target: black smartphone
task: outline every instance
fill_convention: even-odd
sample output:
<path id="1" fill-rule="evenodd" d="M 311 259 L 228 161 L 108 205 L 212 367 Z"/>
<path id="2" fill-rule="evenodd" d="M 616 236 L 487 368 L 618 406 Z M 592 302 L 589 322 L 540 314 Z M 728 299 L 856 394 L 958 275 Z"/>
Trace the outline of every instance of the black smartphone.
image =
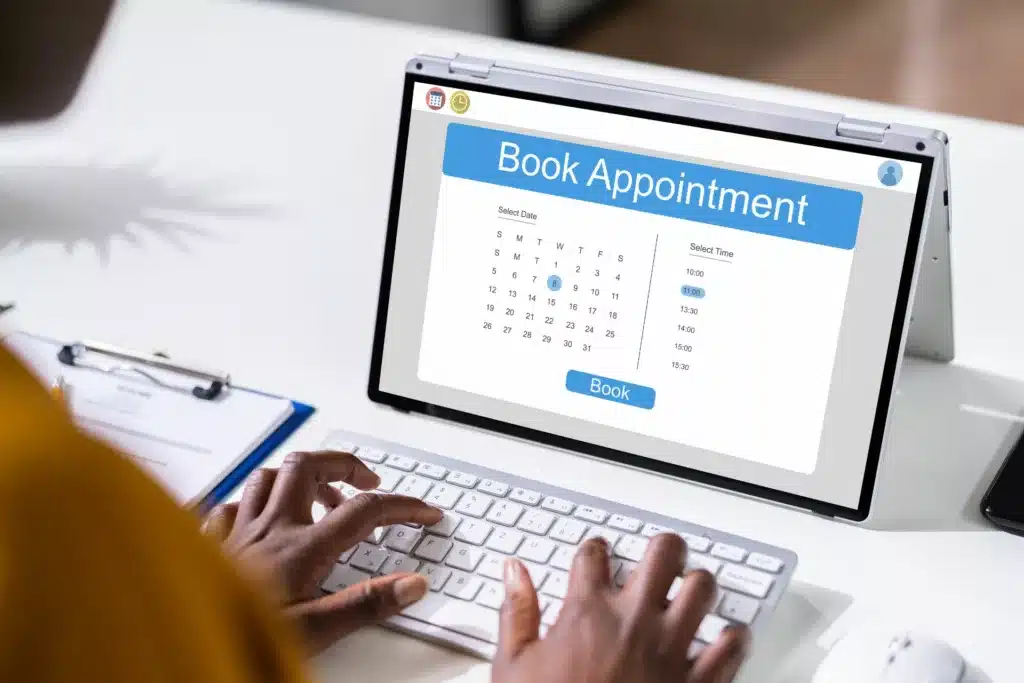
<path id="1" fill-rule="evenodd" d="M 988 520 L 1005 530 L 1015 534 L 1024 536 L 1024 431 L 1022 431 L 981 502 L 981 512 Z"/>

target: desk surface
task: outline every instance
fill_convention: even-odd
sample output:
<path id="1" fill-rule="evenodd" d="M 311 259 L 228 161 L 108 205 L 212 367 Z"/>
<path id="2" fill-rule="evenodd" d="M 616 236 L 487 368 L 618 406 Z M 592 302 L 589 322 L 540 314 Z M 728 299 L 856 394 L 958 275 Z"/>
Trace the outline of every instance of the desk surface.
<path id="1" fill-rule="evenodd" d="M 195 1 L 125 0 L 74 110 L 57 123 L 0 132 L 0 298 L 17 299 L 19 310 L 4 323 L 63 338 L 91 338 L 169 353 L 229 370 L 239 382 L 307 400 L 321 409 L 293 444 L 316 445 L 331 427 L 342 426 L 528 476 L 538 468 L 589 493 L 660 511 L 792 548 L 801 555 L 796 581 L 744 677 L 750 681 L 807 681 L 825 643 L 847 624 L 873 619 L 923 629 L 955 644 L 978 669 L 975 680 L 1011 681 L 1020 675 L 1009 642 L 1024 611 L 1024 540 L 987 529 L 976 514 L 978 498 L 1017 427 L 985 410 L 1019 413 L 1024 400 L 1024 320 L 1006 305 L 1020 286 L 1016 257 L 1024 248 L 1020 211 L 1004 211 L 1005 201 L 1019 196 L 1016 169 L 1024 154 L 1024 129 L 441 31 L 256 3 Z M 404 61 L 416 52 L 450 54 L 455 50 L 893 120 L 945 129 L 952 139 L 957 362 L 949 367 L 910 361 L 901 377 L 890 453 L 883 466 L 874 529 L 854 527 L 746 499 L 383 409 L 370 403 L 365 394 Z M 355 680 L 372 669 L 375 681 L 487 680 L 486 664 L 373 628 L 335 647 L 316 663 L 323 680 Z"/>

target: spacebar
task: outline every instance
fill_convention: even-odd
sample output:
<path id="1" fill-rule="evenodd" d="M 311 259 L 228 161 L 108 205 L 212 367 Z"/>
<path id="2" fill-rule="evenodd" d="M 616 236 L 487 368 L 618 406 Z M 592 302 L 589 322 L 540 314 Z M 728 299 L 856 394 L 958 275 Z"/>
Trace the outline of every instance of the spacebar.
<path id="1" fill-rule="evenodd" d="M 429 593 L 422 600 L 403 611 L 404 615 L 475 638 L 495 644 L 498 640 L 499 612 L 473 603 L 447 597 L 436 593 Z"/>

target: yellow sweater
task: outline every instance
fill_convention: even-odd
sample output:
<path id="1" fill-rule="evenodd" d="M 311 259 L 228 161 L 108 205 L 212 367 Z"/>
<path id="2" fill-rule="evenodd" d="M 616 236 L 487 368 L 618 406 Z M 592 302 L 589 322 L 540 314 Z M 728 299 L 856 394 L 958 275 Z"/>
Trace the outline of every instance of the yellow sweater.
<path id="1" fill-rule="evenodd" d="M 122 683 L 283 683 L 304 680 L 301 657 L 292 634 L 279 619 L 274 609 L 198 529 L 198 520 L 180 508 L 125 457 L 76 431 L 65 412 L 6 349 L 0 346 L 0 681 L 16 683 Z"/>

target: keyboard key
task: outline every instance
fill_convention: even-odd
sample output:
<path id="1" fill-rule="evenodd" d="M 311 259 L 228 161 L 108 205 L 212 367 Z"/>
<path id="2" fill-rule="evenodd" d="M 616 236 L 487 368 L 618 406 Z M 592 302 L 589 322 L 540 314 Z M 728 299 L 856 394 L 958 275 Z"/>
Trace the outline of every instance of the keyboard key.
<path id="1" fill-rule="evenodd" d="M 421 537 L 421 530 L 402 525 L 393 525 L 384 540 L 384 546 L 389 549 L 402 553 L 410 553 Z"/>
<path id="2" fill-rule="evenodd" d="M 511 529 L 505 529 L 499 528 L 492 533 L 488 539 L 486 544 L 488 548 L 507 554 L 514 554 L 522 542 L 524 537 L 522 533 Z"/>
<path id="3" fill-rule="evenodd" d="M 478 567 L 476 571 L 480 575 L 497 580 L 502 581 L 504 576 L 504 567 L 505 557 L 492 553 L 488 553 Z"/>
<path id="4" fill-rule="evenodd" d="M 445 468 L 436 464 L 421 462 L 418 466 L 415 471 L 418 474 L 429 477 L 436 480 L 441 480 L 447 475 L 448 470 Z"/>
<path id="5" fill-rule="evenodd" d="M 482 545 L 494 528 L 486 523 L 479 520 L 469 519 L 465 519 L 456 530 L 455 534 L 455 538 L 474 545 Z"/>
<path id="6" fill-rule="evenodd" d="M 377 473 L 381 480 L 380 486 L 375 490 L 383 492 L 392 492 L 402 479 L 403 475 L 401 472 L 385 467 L 378 466 L 374 471 Z"/>
<path id="7" fill-rule="evenodd" d="M 543 566 L 529 561 L 523 561 L 522 563 L 526 568 L 530 576 L 532 584 L 535 588 L 541 585 L 548 575 L 549 569 Z"/>
<path id="8" fill-rule="evenodd" d="M 671 601 L 675 599 L 681 589 L 684 580 L 680 577 L 675 577 L 672 582 L 667 593 L 666 597 L 666 601 Z"/>
<path id="9" fill-rule="evenodd" d="M 418 569 L 420 562 L 405 554 L 399 553 L 391 553 L 380 570 L 380 575 L 386 575 L 403 572 L 414 572 Z"/>
<path id="10" fill-rule="evenodd" d="M 424 563 L 416 570 L 430 581 L 430 590 L 436 592 L 441 590 L 448 579 L 452 574 L 452 570 L 434 564 Z"/>
<path id="11" fill-rule="evenodd" d="M 538 594 L 538 602 L 539 612 L 543 614 L 543 612 L 557 599 L 543 594 Z"/>
<path id="12" fill-rule="evenodd" d="M 522 488 L 513 488 L 508 497 L 512 500 L 532 506 L 536 506 L 541 501 L 542 497 L 540 493 Z"/>
<path id="13" fill-rule="evenodd" d="M 498 501 L 491 509 L 485 519 L 506 526 L 514 526 L 525 509 L 519 504 L 506 501 Z"/>
<path id="14" fill-rule="evenodd" d="M 465 488 L 473 488 L 477 483 L 479 479 L 477 476 L 466 473 L 456 471 L 452 471 L 445 480 L 449 482 Z"/>
<path id="15" fill-rule="evenodd" d="M 484 479 L 478 484 L 477 489 L 485 493 L 498 497 L 504 497 L 508 492 L 510 488 L 508 484 L 507 484 L 489 479 Z"/>
<path id="16" fill-rule="evenodd" d="M 700 569 L 704 569 L 711 573 L 713 576 L 717 574 L 723 563 L 719 560 L 704 555 L 693 553 L 688 553 L 686 557 L 685 570 L 687 572 Z"/>
<path id="17" fill-rule="evenodd" d="M 616 545 L 614 549 L 614 555 L 635 562 L 639 562 L 642 558 L 649 542 L 647 539 L 634 536 L 624 536 Z"/>
<path id="18" fill-rule="evenodd" d="M 449 510 L 456 504 L 463 491 L 462 489 L 453 485 L 443 483 L 435 485 L 428 495 L 423 500 L 428 504 L 442 509 Z"/>
<path id="19" fill-rule="evenodd" d="M 718 581 L 721 587 L 741 592 L 754 597 L 763 599 L 768 593 L 775 580 L 771 575 L 746 567 L 727 563 L 718 575 Z"/>
<path id="20" fill-rule="evenodd" d="M 609 516 L 607 512 L 601 509 L 588 506 L 579 506 L 574 513 L 576 517 L 598 524 L 603 524 Z"/>
<path id="21" fill-rule="evenodd" d="M 696 637 L 705 643 L 710 644 L 716 640 L 722 631 L 729 624 L 726 620 L 714 614 L 708 614 L 703 619 L 697 632 Z"/>
<path id="22" fill-rule="evenodd" d="M 378 527 L 371 531 L 369 535 L 364 540 L 368 543 L 379 545 L 388 533 L 390 527 Z"/>
<path id="23" fill-rule="evenodd" d="M 555 518 L 552 514 L 538 510 L 528 510 L 522 517 L 517 528 L 538 535 L 545 535 L 553 524 Z"/>
<path id="24" fill-rule="evenodd" d="M 357 452 L 358 457 L 364 461 L 378 464 L 384 462 L 387 456 L 387 454 L 380 450 L 372 448 L 359 448 Z"/>
<path id="25" fill-rule="evenodd" d="M 414 551 L 414 555 L 419 558 L 433 562 L 440 563 L 451 548 L 454 542 L 435 536 L 426 536 L 420 543 Z"/>
<path id="26" fill-rule="evenodd" d="M 612 575 L 616 586 L 620 587 L 624 586 L 632 573 L 639 564 L 635 562 L 623 561 L 616 572 Z"/>
<path id="27" fill-rule="evenodd" d="M 547 605 L 542 614 L 541 624 L 548 626 L 553 626 L 557 620 L 563 605 L 562 601 L 556 599 L 551 601 L 549 605 Z"/>
<path id="28" fill-rule="evenodd" d="M 371 579 L 370 574 L 358 570 L 346 565 L 340 565 L 336 564 L 322 585 L 324 590 L 330 592 L 337 592 L 356 584 Z"/>
<path id="29" fill-rule="evenodd" d="M 577 548 L 572 546 L 560 545 L 555 551 L 549 562 L 554 567 L 568 571 L 571 567 Z"/>
<path id="30" fill-rule="evenodd" d="M 639 531 L 642 525 L 641 520 L 617 514 L 612 514 L 607 523 L 610 527 L 620 530 L 635 533 Z"/>
<path id="31" fill-rule="evenodd" d="M 672 529 L 655 524 L 649 523 L 644 525 L 641 531 L 641 535 L 647 538 L 651 538 L 662 533 L 675 533 Z"/>
<path id="32" fill-rule="evenodd" d="M 504 601 L 505 593 L 503 584 L 489 581 L 485 581 L 479 593 L 476 598 L 477 603 L 495 610 L 500 609 Z"/>
<path id="33" fill-rule="evenodd" d="M 403 614 L 439 627 L 485 641 L 493 644 L 497 643 L 498 634 L 499 612 L 479 604 L 450 598 L 440 594 L 431 593 L 404 610 Z"/>
<path id="34" fill-rule="evenodd" d="M 440 522 L 431 526 L 427 527 L 427 530 L 435 534 L 446 537 L 451 537 L 461 522 L 463 517 L 449 512 L 445 512 Z"/>
<path id="35" fill-rule="evenodd" d="M 597 536 L 604 538 L 610 548 L 614 548 L 621 537 L 620 533 L 601 527 L 592 527 L 585 535 L 585 540 Z"/>
<path id="36" fill-rule="evenodd" d="M 742 562 L 748 553 L 745 549 L 735 546 L 723 543 L 715 543 L 711 552 L 712 556 L 727 560 L 734 562 Z"/>
<path id="37" fill-rule="evenodd" d="M 688 647 L 687 652 L 687 660 L 692 662 L 698 658 L 699 656 L 707 646 L 703 643 L 697 640 L 693 640 Z"/>
<path id="38" fill-rule="evenodd" d="M 358 544 L 356 547 L 351 548 L 343 553 L 342 554 L 339 559 L 339 563 L 347 563 L 358 548 Z"/>
<path id="39" fill-rule="evenodd" d="M 546 563 L 554 551 L 555 547 L 555 543 L 543 538 L 530 538 L 523 543 L 518 552 L 518 556 L 524 559 L 540 563 Z"/>
<path id="40" fill-rule="evenodd" d="M 588 527 L 582 522 L 569 518 L 562 518 L 557 521 L 549 534 L 551 538 L 573 545 L 577 545 L 581 540 Z"/>
<path id="41" fill-rule="evenodd" d="M 346 437 L 342 434 L 330 434 L 324 441 L 322 445 L 323 449 L 353 454 L 358 450 L 358 445 Z"/>
<path id="42" fill-rule="evenodd" d="M 427 478 L 414 475 L 407 475 L 395 490 L 395 494 L 407 496 L 415 498 L 423 499 L 434 482 Z"/>
<path id="43" fill-rule="evenodd" d="M 752 623 L 759 609 L 760 603 L 756 600 L 743 595 L 726 591 L 722 591 L 724 594 L 718 611 L 720 615 L 725 617 L 733 621 L 748 625 Z"/>
<path id="44" fill-rule="evenodd" d="M 491 506 L 493 499 L 487 495 L 467 492 L 462 497 L 455 509 L 455 511 L 468 516 L 482 518 Z"/>
<path id="45" fill-rule="evenodd" d="M 392 454 L 387 459 L 386 463 L 390 466 L 403 471 L 410 472 L 414 470 L 418 463 L 416 460 L 406 456 L 396 454 Z"/>
<path id="46" fill-rule="evenodd" d="M 711 546 L 711 542 L 709 538 L 690 534 L 682 533 L 681 535 L 686 543 L 689 550 L 700 552 L 706 552 Z"/>
<path id="47" fill-rule="evenodd" d="M 466 601 L 473 601 L 482 586 L 482 579 L 473 575 L 459 573 L 453 575 L 446 585 L 444 592 L 447 595 Z"/>
<path id="48" fill-rule="evenodd" d="M 773 573 L 778 573 L 783 568 L 783 563 L 780 559 L 770 556 L 758 553 L 751 553 L 747 559 L 746 564 L 757 569 Z"/>
<path id="49" fill-rule="evenodd" d="M 542 508 L 561 514 L 567 515 L 571 513 L 575 506 L 572 502 L 557 497 L 547 496 L 541 504 Z"/>
<path id="50" fill-rule="evenodd" d="M 350 564 L 357 569 L 361 569 L 372 574 L 377 572 L 381 567 L 388 556 L 387 550 L 379 547 L 364 543 L 361 543 L 357 551 L 350 560 Z"/>
<path id="51" fill-rule="evenodd" d="M 562 599 L 566 597 L 568 585 L 568 574 L 565 572 L 552 570 L 543 585 L 540 592 L 547 595 L 557 598 Z"/>
<path id="52" fill-rule="evenodd" d="M 445 562 L 448 566 L 470 572 L 475 571 L 485 554 L 482 548 L 462 543 L 456 542 L 451 550 L 448 554 Z"/>

